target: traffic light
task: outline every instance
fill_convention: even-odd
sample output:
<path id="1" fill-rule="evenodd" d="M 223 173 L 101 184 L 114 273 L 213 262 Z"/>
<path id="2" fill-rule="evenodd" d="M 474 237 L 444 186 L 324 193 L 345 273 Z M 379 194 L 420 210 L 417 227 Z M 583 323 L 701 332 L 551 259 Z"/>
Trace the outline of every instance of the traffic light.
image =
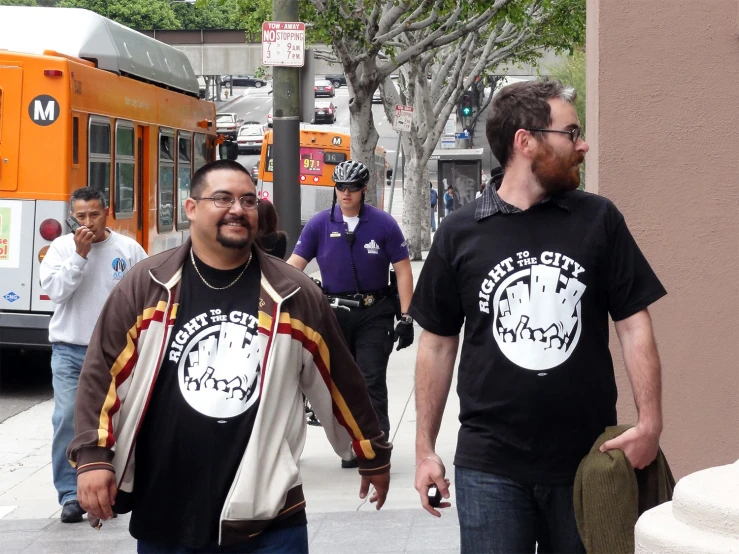
<path id="1" fill-rule="evenodd" d="M 472 115 L 472 102 L 470 94 L 465 93 L 462 98 L 460 105 L 460 111 L 463 117 L 468 117 Z"/>

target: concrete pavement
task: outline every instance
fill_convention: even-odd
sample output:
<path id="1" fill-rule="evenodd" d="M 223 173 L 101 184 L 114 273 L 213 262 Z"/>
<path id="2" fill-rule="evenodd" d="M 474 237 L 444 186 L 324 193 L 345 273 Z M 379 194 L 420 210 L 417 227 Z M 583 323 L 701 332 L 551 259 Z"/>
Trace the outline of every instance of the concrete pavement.
<path id="1" fill-rule="evenodd" d="M 313 554 L 364 552 L 418 553 L 422 552 L 449 553 L 459 551 L 459 535 L 452 482 L 452 508 L 446 510 L 439 520 L 421 510 L 418 494 L 413 487 L 415 468 L 414 442 L 415 438 L 414 368 L 418 342 L 410 347 L 392 354 L 388 369 L 389 411 L 393 445 L 391 488 L 385 505 L 380 512 L 369 502 L 358 498 L 360 480 L 356 470 L 342 469 L 321 428 L 309 427 L 305 448 L 300 463 L 307 503 L 310 549 Z M 87 524 L 61 524 L 51 473 L 51 417 L 54 401 L 48 400 L 4 421 L 0 426 L 0 553 L 118 553 L 135 552 L 135 542 L 127 532 L 128 515 L 106 523 L 101 531 L 92 530 Z M 453 384 L 437 443 L 437 451 L 451 472 L 458 427 L 458 401 Z M 402 212 L 402 192 L 397 189 L 392 214 L 399 219 Z M 423 262 L 412 262 L 415 278 L 419 275 Z M 416 326 L 416 339 L 421 330 Z"/>

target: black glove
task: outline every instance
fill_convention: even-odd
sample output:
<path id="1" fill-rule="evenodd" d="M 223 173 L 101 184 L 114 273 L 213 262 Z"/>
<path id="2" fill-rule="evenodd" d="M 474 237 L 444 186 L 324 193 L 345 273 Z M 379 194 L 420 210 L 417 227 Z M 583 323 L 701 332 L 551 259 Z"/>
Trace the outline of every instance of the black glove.
<path id="1" fill-rule="evenodd" d="M 310 279 L 320 288 L 322 288 L 322 283 L 320 280 L 309 276 Z"/>
<path id="2" fill-rule="evenodd" d="M 400 350 L 409 346 L 414 342 L 414 333 L 413 322 L 407 322 L 402 320 L 395 326 L 394 341 L 398 341 L 398 345 L 396 351 Z"/>

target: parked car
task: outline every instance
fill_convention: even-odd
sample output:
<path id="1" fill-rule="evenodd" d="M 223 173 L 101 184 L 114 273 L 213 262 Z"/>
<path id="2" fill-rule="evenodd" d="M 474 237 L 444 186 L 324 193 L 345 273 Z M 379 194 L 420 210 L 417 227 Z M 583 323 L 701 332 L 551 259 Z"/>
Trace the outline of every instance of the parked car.
<path id="1" fill-rule="evenodd" d="M 249 151 L 261 151 L 265 130 L 264 126 L 256 122 L 250 122 L 245 124 L 240 128 L 237 139 L 239 153 Z"/>
<path id="2" fill-rule="evenodd" d="M 270 108 L 269 112 L 267 116 L 267 123 L 268 127 L 272 128 L 273 126 L 273 108 Z"/>
<path id="3" fill-rule="evenodd" d="M 335 97 L 335 91 L 333 85 L 327 80 L 316 80 L 315 82 L 314 91 L 315 97 Z"/>
<path id="4" fill-rule="evenodd" d="M 225 87 L 233 83 L 233 87 L 251 87 L 260 88 L 268 85 L 268 81 L 267 80 L 250 75 L 231 75 L 222 77 L 222 83 Z"/>
<path id="5" fill-rule="evenodd" d="M 216 114 L 216 130 L 218 134 L 221 134 L 232 140 L 236 140 L 239 129 L 244 121 L 238 117 L 238 114 L 225 112 Z"/>
<path id="6" fill-rule="evenodd" d="M 312 123 L 328 123 L 332 124 L 336 122 L 336 109 L 332 101 L 315 101 L 315 108 Z"/>
<path id="7" fill-rule="evenodd" d="M 324 76 L 325 80 L 329 80 L 334 88 L 334 89 L 338 89 L 342 86 L 347 86 L 346 78 L 344 74 L 330 74 Z"/>
<path id="8" fill-rule="evenodd" d="M 380 90 L 378 87 L 373 94 L 372 101 L 373 105 L 377 103 L 381 104 L 383 103 Z"/>

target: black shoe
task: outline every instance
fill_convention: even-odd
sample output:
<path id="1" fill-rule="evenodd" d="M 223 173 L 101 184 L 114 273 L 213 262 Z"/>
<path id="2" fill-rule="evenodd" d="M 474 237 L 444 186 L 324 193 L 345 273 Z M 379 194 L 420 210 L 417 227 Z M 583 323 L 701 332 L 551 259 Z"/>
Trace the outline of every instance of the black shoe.
<path id="1" fill-rule="evenodd" d="M 77 523 L 82 521 L 83 517 L 82 517 L 86 512 L 81 507 L 77 500 L 72 500 L 64 503 L 60 518 L 63 523 Z"/>
<path id="2" fill-rule="evenodd" d="M 341 467 L 344 468 L 357 468 L 359 467 L 358 460 L 357 458 L 353 458 L 349 461 L 341 459 Z"/>

